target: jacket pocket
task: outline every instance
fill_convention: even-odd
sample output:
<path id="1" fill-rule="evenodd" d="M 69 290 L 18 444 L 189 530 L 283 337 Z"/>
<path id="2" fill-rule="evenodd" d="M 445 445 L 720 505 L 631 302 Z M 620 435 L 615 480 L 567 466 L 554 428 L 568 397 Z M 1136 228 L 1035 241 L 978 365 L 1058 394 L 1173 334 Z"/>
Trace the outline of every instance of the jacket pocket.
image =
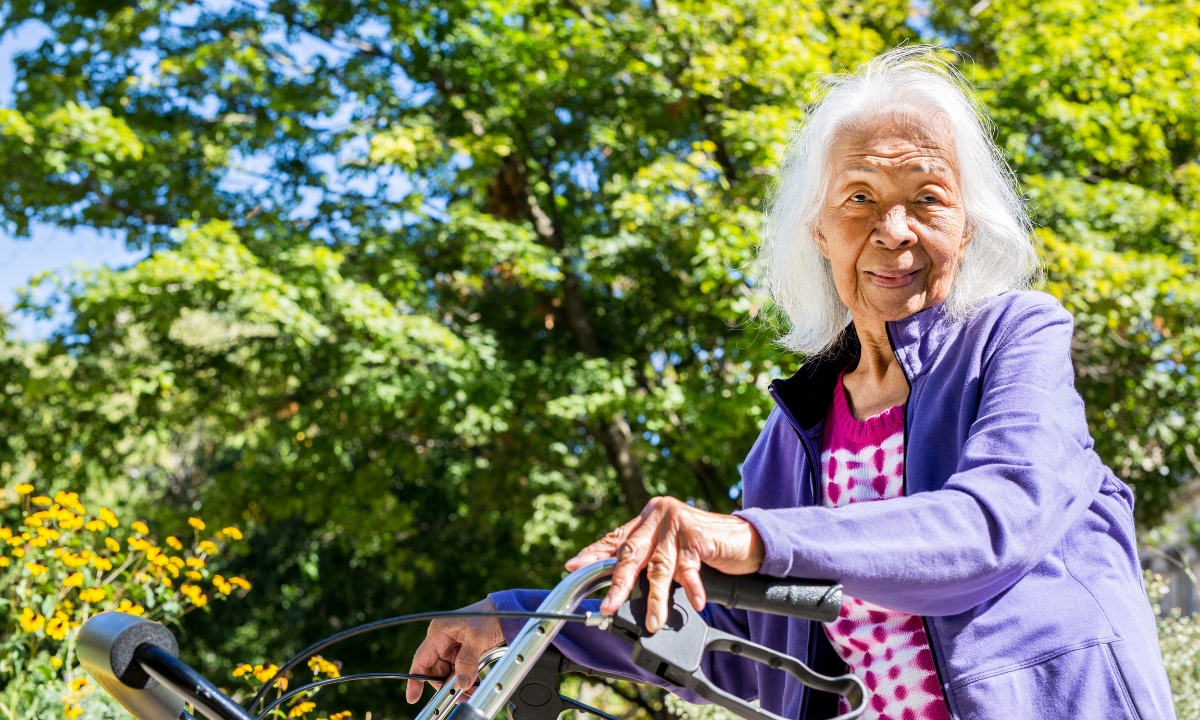
<path id="1" fill-rule="evenodd" d="M 1026 720 L 1061 720 L 1065 718 L 1119 720 L 1153 720 L 1139 715 L 1135 709 L 1130 692 L 1108 641 L 1099 641 L 1072 648 L 980 677 L 968 678 L 950 685 L 955 717 L 961 720 L 995 720 L 1015 718 Z"/>

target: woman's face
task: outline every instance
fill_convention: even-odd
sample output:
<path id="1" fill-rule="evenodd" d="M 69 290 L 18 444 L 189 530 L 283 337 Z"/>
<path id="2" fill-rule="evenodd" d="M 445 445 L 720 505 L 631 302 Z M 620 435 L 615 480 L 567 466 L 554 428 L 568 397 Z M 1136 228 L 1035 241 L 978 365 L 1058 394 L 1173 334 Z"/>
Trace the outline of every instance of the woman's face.
<path id="1" fill-rule="evenodd" d="M 816 239 L 822 253 L 830 260 L 838 293 L 858 325 L 897 320 L 942 302 L 949 294 L 958 262 L 965 252 L 971 236 L 962 202 L 954 140 L 945 119 L 920 117 L 914 111 L 897 110 L 842 132 L 831 149 L 831 175 Z"/>

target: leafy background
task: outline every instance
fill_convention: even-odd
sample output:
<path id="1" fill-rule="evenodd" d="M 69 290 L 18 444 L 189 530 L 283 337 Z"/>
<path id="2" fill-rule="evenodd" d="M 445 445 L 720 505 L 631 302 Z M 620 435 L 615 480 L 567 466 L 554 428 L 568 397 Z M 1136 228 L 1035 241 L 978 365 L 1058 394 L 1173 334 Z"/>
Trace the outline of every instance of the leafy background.
<path id="1" fill-rule="evenodd" d="M 1200 60 L 1200 2 L 1022 0 L 963 2 L 812 0 L 494 0 L 143 2 L 5 2 L 3 31 L 43 27 L 47 39 L 16 59 L 15 101 L 0 113 L 0 216 L 17 235 L 41 224 L 115 232 L 146 259 L 126 268 L 40 279 L 23 295 L 15 317 L 53 318 L 60 329 L 44 340 L 26 342 L 10 331 L 0 347 L 0 473 L 5 481 L 120 501 L 120 511 L 173 525 L 195 513 L 247 529 L 246 549 L 222 571 L 247 577 L 255 589 L 242 601 L 184 619 L 186 657 L 214 677 L 227 677 L 235 662 L 276 661 L 328 633 L 389 614 L 456 607 L 500 587 L 551 585 L 571 551 L 629 516 L 652 494 L 669 493 L 722 512 L 737 508 L 739 465 L 770 409 L 764 385 L 801 362 L 774 346 L 770 313 L 754 282 L 753 250 L 774 167 L 825 73 L 850 68 L 897 43 L 934 42 L 956 50 L 996 122 L 996 138 L 1020 175 L 1037 223 L 1046 286 L 1076 315 L 1076 375 L 1101 456 L 1135 489 L 1145 530 L 1185 517 L 1199 468 L 1196 241 L 1200 230 L 1200 108 L 1194 100 Z M 351 641 L 339 653 L 348 670 L 406 669 L 419 629 Z M 330 697 L 362 716 L 408 717 L 397 687 L 374 685 Z M 680 714 L 656 699 L 642 708 L 660 717 Z"/>

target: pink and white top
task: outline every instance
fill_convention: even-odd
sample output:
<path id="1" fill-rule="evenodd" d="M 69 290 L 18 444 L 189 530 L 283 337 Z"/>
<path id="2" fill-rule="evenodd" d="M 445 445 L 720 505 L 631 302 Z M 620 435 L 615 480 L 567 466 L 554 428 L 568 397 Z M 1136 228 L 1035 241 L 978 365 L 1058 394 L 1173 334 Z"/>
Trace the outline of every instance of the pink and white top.
<path id="1" fill-rule="evenodd" d="M 872 694 L 862 720 L 950 720 L 921 617 L 899 612 L 846 596 L 837 622 L 825 625 L 825 633 L 852 673 L 861 678 Z M 858 502 L 885 500 L 904 495 L 904 405 L 896 406 L 862 422 L 854 418 L 849 408 L 842 379 L 839 375 L 824 430 L 821 460 L 823 469 L 822 505 L 835 508 Z M 848 712 L 848 705 L 842 700 L 840 713 Z"/>

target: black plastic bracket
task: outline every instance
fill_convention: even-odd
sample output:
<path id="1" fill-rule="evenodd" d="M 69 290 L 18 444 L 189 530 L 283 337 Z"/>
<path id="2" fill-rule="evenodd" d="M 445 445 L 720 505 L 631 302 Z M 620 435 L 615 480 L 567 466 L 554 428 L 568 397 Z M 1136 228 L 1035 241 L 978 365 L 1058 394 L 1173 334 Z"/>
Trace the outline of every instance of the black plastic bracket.
<path id="1" fill-rule="evenodd" d="M 595 673 L 566 659 L 557 648 L 552 645 L 546 649 L 509 700 L 507 708 L 508 720 L 556 720 L 565 709 L 574 709 L 595 715 L 605 720 L 620 720 L 613 716 L 571 698 L 563 697 L 557 690 L 559 673 L 574 672 Z"/>
<path id="2" fill-rule="evenodd" d="M 749 720 L 787 720 L 717 688 L 705 675 L 701 663 L 705 652 L 729 652 L 786 672 L 808 687 L 842 696 L 850 706 L 850 711 L 833 720 L 852 720 L 861 716 L 866 707 L 867 691 L 861 681 L 852 674 L 830 677 L 817 673 L 796 658 L 712 628 L 692 606 L 683 589 L 676 584 L 672 586 L 672 600 L 666 623 L 658 632 L 649 635 L 645 630 L 647 580 L 643 574 L 639 581 L 639 592 L 620 607 L 608 631 L 633 645 L 632 660 L 641 668 L 677 687 L 690 689 L 703 698 Z"/>

